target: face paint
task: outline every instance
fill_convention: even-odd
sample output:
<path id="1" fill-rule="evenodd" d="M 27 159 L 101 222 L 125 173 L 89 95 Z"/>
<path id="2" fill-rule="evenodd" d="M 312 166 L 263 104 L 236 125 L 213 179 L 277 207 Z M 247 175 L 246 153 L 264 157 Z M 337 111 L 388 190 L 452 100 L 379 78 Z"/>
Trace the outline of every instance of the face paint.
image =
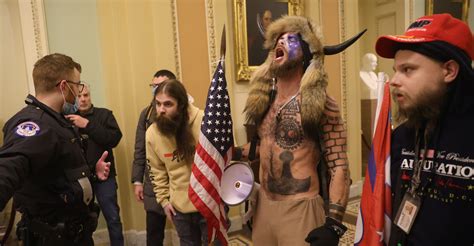
<path id="1" fill-rule="evenodd" d="M 285 39 L 285 46 L 287 47 L 288 53 L 290 59 L 295 59 L 298 55 L 301 50 L 300 39 L 298 35 L 296 34 L 287 34 L 286 38 Z"/>

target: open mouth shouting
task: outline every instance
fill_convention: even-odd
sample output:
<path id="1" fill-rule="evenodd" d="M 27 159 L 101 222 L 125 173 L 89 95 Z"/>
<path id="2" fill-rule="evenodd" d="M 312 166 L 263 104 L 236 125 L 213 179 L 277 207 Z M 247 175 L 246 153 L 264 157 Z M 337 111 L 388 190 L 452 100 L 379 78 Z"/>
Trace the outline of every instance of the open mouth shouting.
<path id="1" fill-rule="evenodd" d="M 274 61 L 275 61 L 279 62 L 280 61 L 284 58 L 285 54 L 285 51 L 283 47 L 279 46 L 280 47 L 276 47 L 275 52 L 275 57 Z"/>

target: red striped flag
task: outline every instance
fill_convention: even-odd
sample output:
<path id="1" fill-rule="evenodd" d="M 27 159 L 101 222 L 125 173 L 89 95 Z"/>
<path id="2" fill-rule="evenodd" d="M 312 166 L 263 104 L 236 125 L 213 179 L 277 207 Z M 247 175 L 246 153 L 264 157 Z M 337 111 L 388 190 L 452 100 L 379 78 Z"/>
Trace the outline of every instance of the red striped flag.
<path id="1" fill-rule="evenodd" d="M 220 194 L 220 183 L 224 168 L 230 162 L 232 153 L 233 143 L 232 123 L 230 107 L 230 103 L 224 69 L 221 60 L 217 67 L 210 85 L 199 138 L 196 150 L 188 192 L 189 197 L 194 205 L 205 218 L 207 222 L 209 243 L 213 240 L 216 236 L 223 245 L 228 245 L 227 229 L 227 223 L 224 209 Z"/>
<path id="2" fill-rule="evenodd" d="M 379 245 L 387 245 L 390 237 L 391 217 L 391 192 L 390 169 L 390 148 L 391 134 L 390 111 L 390 91 L 389 84 L 385 83 L 383 90 L 383 95 L 380 94 L 377 107 L 375 131 L 364 183 L 357 222 L 354 243 L 361 246 L 366 245 L 370 246 Z"/>

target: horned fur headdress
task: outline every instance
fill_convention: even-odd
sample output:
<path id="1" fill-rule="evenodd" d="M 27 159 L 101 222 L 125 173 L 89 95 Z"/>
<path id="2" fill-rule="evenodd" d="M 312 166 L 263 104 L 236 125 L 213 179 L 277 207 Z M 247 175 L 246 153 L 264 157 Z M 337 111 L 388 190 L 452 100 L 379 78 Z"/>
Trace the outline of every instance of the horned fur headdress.
<path id="1" fill-rule="evenodd" d="M 302 40 L 309 51 L 303 51 L 305 59 L 303 66 L 307 67 L 301 80 L 300 86 L 301 100 L 301 117 L 303 128 L 306 134 L 310 134 L 314 133 L 319 122 L 323 111 L 326 99 L 327 75 L 323 67 L 324 59 L 324 55 L 330 55 L 339 53 L 356 41 L 363 33 L 363 32 L 341 44 L 333 46 L 323 46 L 322 42 L 323 38 L 319 27 L 317 26 L 307 18 L 299 16 L 285 16 L 271 23 L 266 32 L 264 47 L 270 51 L 265 62 L 257 68 L 250 80 L 250 90 L 244 111 L 246 114 L 247 122 L 259 125 L 265 116 L 270 104 L 270 93 L 273 79 L 270 71 L 270 67 L 275 57 L 275 53 L 272 49 L 280 36 L 285 33 L 291 32 L 300 34 Z"/>

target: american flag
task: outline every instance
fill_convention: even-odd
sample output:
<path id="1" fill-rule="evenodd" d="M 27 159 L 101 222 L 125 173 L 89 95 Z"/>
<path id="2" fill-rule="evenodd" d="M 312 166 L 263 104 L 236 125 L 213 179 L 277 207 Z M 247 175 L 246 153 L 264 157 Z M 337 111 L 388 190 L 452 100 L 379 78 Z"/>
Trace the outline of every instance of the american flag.
<path id="1" fill-rule="evenodd" d="M 222 200 L 220 194 L 220 183 L 224 168 L 230 161 L 232 156 L 233 142 L 233 136 L 230 103 L 222 60 L 218 64 L 210 85 L 203 120 L 201 126 L 201 131 L 196 149 L 188 193 L 190 199 L 194 205 L 205 218 L 207 222 L 209 243 L 211 242 L 216 236 L 223 245 L 228 245 L 228 239 L 226 230 L 227 223 Z"/>
<path id="2" fill-rule="evenodd" d="M 354 243 L 359 246 L 368 245 L 368 246 L 379 245 L 388 245 L 390 235 L 391 221 L 391 191 L 390 168 L 390 148 L 391 134 L 390 111 L 390 95 L 389 84 L 385 83 L 384 89 L 380 89 L 378 103 L 377 107 L 375 131 L 364 183 L 357 222 Z"/>

